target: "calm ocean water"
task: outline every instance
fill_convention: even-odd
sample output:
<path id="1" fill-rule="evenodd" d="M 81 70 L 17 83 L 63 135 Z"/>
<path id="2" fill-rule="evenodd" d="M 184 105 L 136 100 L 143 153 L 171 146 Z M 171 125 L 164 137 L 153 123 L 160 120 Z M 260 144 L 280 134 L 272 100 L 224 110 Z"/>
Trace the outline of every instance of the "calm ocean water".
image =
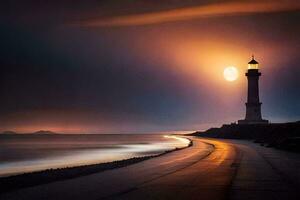
<path id="1" fill-rule="evenodd" d="M 0 176 L 6 176 L 28 172 L 37 171 L 52 168 L 57 168 L 107 162 L 150 155 L 159 154 L 167 150 L 173 149 L 177 147 L 183 147 L 188 145 L 189 140 L 173 136 L 168 136 L 157 134 L 144 134 L 96 135 L 61 135 L 57 134 L 55 135 L 0 135 Z"/>

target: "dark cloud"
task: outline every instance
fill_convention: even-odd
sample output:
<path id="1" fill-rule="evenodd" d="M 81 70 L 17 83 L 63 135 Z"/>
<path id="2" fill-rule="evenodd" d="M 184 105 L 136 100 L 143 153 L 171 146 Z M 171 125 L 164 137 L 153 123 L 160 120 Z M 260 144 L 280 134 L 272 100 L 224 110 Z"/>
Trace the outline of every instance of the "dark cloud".
<path id="1" fill-rule="evenodd" d="M 279 1 L 274 2 L 266 1 L 247 1 L 240 2 L 234 1 L 232 2 L 214 3 L 212 4 L 192 6 L 192 7 L 177 8 L 166 10 L 154 12 L 142 13 L 136 14 L 115 16 L 107 18 L 93 19 L 88 20 L 78 23 L 78 25 L 90 27 L 120 26 L 132 26 L 152 24 L 156 24 L 175 21 L 188 20 L 195 19 L 203 17 L 208 17 L 230 15 L 255 14 L 260 13 L 279 12 L 300 10 L 300 3 L 296 1 L 292 2 Z"/>

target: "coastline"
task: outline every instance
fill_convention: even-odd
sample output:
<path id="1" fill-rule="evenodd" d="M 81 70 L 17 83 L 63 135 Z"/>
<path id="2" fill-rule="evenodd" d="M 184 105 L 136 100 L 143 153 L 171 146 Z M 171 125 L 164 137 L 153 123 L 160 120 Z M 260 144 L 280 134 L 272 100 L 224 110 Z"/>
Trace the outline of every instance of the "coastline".
<path id="1" fill-rule="evenodd" d="M 59 181 L 76 178 L 82 176 L 90 175 L 92 174 L 114 169 L 125 167 L 131 165 L 154 158 L 162 156 L 172 152 L 182 150 L 193 146 L 193 141 L 189 138 L 183 137 L 184 135 L 180 136 L 188 140 L 189 140 L 189 144 L 184 147 L 171 149 L 166 151 L 159 154 L 139 157 L 135 157 L 127 159 L 113 161 L 111 162 L 94 164 L 78 166 L 68 167 L 64 168 L 50 169 L 39 171 L 14 175 L 6 177 L 0 177 L 0 194 L 3 193 L 23 188 L 35 186 L 49 183 Z"/>
<path id="2" fill-rule="evenodd" d="M 250 140 L 263 146 L 276 148 L 293 152 L 300 152 L 300 120 L 295 122 L 279 123 L 257 124 L 225 124 L 218 128 L 211 128 L 205 131 L 197 131 L 193 133 L 187 134 L 185 136 L 194 136 L 208 138 L 231 139 Z"/>
<path id="3" fill-rule="evenodd" d="M 67 180 L 38 185 L 8 192 L 1 194 L 1 200 L 11 200 L 28 199 L 32 200 L 49 199 L 64 200 L 89 199 L 93 200 L 106 199 L 121 199 L 125 200 L 140 199 L 195 199 L 195 197 L 199 197 L 210 200 L 213 199 L 254 199 L 273 199 L 278 196 L 281 199 L 299 199 L 299 156 L 296 154 L 275 149 L 261 146 L 250 141 L 241 140 L 215 139 L 192 137 L 193 142 L 193 146 L 189 148 L 152 159 L 149 159 L 130 166 L 102 172 Z"/>

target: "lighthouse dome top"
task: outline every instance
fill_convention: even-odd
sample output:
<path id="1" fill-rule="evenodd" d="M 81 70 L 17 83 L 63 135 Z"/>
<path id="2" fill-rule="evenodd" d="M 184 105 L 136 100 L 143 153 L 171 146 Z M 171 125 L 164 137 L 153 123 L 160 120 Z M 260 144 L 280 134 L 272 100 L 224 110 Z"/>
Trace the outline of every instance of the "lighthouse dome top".
<path id="1" fill-rule="evenodd" d="M 248 69 L 259 69 L 259 65 L 258 67 L 259 63 L 254 59 L 254 57 L 252 54 L 252 59 L 249 63 L 248 61 Z"/>

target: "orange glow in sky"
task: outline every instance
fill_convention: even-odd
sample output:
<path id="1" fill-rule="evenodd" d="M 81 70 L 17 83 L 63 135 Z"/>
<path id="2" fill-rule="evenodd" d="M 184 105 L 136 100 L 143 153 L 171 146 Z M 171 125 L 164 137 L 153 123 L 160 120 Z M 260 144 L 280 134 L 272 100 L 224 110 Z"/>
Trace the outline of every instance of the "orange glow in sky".
<path id="1" fill-rule="evenodd" d="M 24 3 L 24 9 L 19 9 L 19 5 L 12 5 L 13 12 L 7 12 L 4 35 L 11 39 L 1 47 L 5 54 L 1 60 L 3 67 L 1 91 L 0 131 L 11 130 L 21 132 L 29 132 L 41 130 L 72 133 L 89 132 L 108 133 L 113 132 L 185 130 L 198 129 L 202 123 L 211 126 L 215 123 L 224 124 L 244 117 L 244 113 L 247 89 L 247 79 L 244 74 L 253 53 L 262 73 L 260 89 L 264 112 L 278 119 L 294 119 L 300 115 L 292 105 L 297 105 L 297 97 L 299 62 L 299 19 L 300 1 L 295 0 L 211 1 L 174 1 L 160 5 L 144 1 L 124 1 L 108 2 L 89 1 L 75 5 L 71 9 L 53 1 L 53 7 L 48 5 Z M 224 69 L 233 65 L 237 72 L 230 70 L 224 79 Z"/>

